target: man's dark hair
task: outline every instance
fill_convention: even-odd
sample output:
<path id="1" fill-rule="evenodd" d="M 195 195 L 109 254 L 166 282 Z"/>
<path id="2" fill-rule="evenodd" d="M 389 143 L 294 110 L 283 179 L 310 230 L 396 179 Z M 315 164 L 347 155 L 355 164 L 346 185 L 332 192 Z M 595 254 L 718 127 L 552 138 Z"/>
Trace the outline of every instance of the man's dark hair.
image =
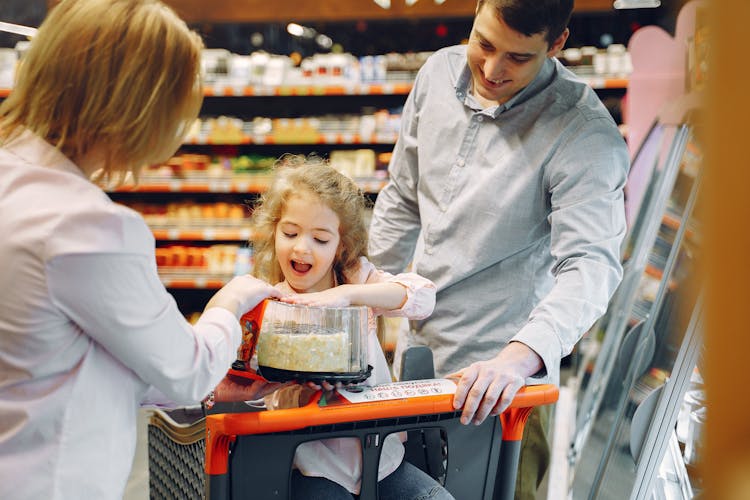
<path id="1" fill-rule="evenodd" d="M 560 36 L 567 27 L 572 13 L 574 0 L 478 0 L 477 11 L 485 4 L 495 9 L 497 15 L 512 29 L 527 36 L 543 33 L 549 46 Z"/>

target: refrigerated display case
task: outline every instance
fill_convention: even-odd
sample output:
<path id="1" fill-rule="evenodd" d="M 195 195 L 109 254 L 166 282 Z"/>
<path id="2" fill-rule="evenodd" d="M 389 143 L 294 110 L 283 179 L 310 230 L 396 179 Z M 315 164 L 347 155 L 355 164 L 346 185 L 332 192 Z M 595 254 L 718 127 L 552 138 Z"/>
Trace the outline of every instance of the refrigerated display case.
<path id="1" fill-rule="evenodd" d="M 649 147 L 650 154 L 639 160 L 655 162 L 652 176 L 635 220 L 624 244 L 624 278 L 605 315 L 590 335 L 599 336 L 599 345 L 580 367 L 581 386 L 575 433 L 571 441 L 569 458 L 573 469 L 572 498 L 607 499 L 692 498 L 697 489 L 689 474 L 692 464 L 674 458 L 685 454 L 677 440 L 676 421 L 697 366 L 702 345 L 703 306 L 700 295 L 701 277 L 698 267 L 701 251 L 699 214 L 702 155 L 700 119 L 693 109 L 678 125 L 655 124 L 649 137 L 658 136 L 659 148 Z"/>

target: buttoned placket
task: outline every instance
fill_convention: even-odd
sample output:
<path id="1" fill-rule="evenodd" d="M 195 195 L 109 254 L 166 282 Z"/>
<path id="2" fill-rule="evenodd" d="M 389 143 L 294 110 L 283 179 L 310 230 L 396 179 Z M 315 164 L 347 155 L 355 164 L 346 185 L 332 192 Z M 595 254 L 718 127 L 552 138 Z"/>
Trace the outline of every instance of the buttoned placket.
<path id="1" fill-rule="evenodd" d="M 455 196 L 457 187 L 460 183 L 461 177 L 467 175 L 466 167 L 466 158 L 468 158 L 472 149 L 482 123 L 489 118 L 481 111 L 475 111 L 466 130 L 459 150 L 452 167 L 444 183 L 438 207 L 441 213 L 445 213 L 449 208 L 451 203 Z M 432 221 L 425 235 L 425 253 L 429 255 L 433 252 L 433 246 L 438 237 L 438 233 L 445 228 L 435 223 L 439 221 Z M 463 92 L 457 91 L 457 97 L 462 98 Z"/>

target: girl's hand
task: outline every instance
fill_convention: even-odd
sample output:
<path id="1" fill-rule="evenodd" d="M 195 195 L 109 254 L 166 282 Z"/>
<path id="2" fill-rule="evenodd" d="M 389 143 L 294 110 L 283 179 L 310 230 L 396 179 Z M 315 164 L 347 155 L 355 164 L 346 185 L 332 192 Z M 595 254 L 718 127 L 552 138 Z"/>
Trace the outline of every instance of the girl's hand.
<path id="1" fill-rule="evenodd" d="M 337 382 L 333 385 L 326 381 L 322 381 L 322 384 L 317 384 L 311 381 L 306 382 L 306 386 L 316 391 L 321 389 L 325 392 L 330 392 L 334 390 L 344 386 L 343 382 Z"/>
<path id="2" fill-rule="evenodd" d="M 280 301 L 295 304 L 323 307 L 346 307 L 352 305 L 352 300 L 350 294 L 350 285 L 341 285 L 323 291 L 285 296 L 280 298 Z"/>

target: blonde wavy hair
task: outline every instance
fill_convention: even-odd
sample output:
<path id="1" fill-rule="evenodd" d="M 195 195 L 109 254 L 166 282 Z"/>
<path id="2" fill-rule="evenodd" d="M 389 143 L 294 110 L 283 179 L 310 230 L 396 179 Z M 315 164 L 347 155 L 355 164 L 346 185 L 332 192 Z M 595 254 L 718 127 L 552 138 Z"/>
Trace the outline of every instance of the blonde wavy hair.
<path id="1" fill-rule="evenodd" d="M 278 162 L 274 169 L 275 176 L 271 186 L 262 196 L 251 217 L 251 226 L 254 237 L 251 241 L 253 246 L 255 263 L 252 274 L 273 284 L 284 280 L 275 250 L 275 237 L 278 224 L 283 214 L 287 201 L 292 197 L 301 193 L 309 193 L 318 197 L 322 203 L 336 213 L 339 219 L 339 231 L 340 241 L 333 264 L 333 269 L 337 283 L 341 284 L 346 283 L 345 274 L 358 268 L 360 256 L 367 256 L 368 231 L 365 220 L 365 212 L 369 202 L 354 181 L 336 170 L 324 161 L 315 157 L 286 157 Z"/>
<path id="2" fill-rule="evenodd" d="M 64 0 L 53 8 L 39 29 L 21 63 L 13 90 L 0 107 L 0 142 L 6 142 L 27 129 L 43 138 L 75 162 L 96 147 L 104 150 L 102 179 L 122 179 L 127 171 L 136 175 L 143 166 L 167 160 L 179 147 L 189 127 L 197 117 L 202 101 L 200 62 L 203 41 L 168 7 L 156 0 Z"/>

